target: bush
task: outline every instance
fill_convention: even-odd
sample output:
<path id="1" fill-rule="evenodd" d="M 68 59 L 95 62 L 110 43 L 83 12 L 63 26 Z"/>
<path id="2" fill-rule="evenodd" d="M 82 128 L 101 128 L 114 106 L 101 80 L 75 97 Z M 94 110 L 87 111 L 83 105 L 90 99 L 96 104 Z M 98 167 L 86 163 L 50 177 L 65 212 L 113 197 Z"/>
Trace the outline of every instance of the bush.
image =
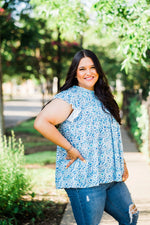
<path id="1" fill-rule="evenodd" d="M 140 110 L 141 114 L 140 117 L 137 117 L 138 128 L 140 129 L 141 133 L 140 140 L 141 138 L 142 144 L 140 146 L 140 151 L 144 153 L 148 160 L 150 161 L 148 147 L 148 139 L 149 125 L 149 121 L 147 108 L 144 104 L 140 106 Z"/>
<path id="2" fill-rule="evenodd" d="M 136 97 L 130 98 L 130 103 L 128 108 L 129 110 L 129 120 L 130 130 L 136 141 L 139 147 L 139 150 L 145 153 L 147 156 L 148 158 L 148 129 L 149 123 L 148 114 L 146 106 L 139 101 Z"/>
<path id="3" fill-rule="evenodd" d="M 23 169 L 24 159 L 24 147 L 21 141 L 22 140 L 16 141 L 13 131 L 11 136 L 7 138 L 0 135 L 0 157 L 1 161 L 0 166 L 0 214 L 3 215 L 9 215 L 10 217 L 14 217 L 14 216 L 19 210 L 19 204 L 21 197 L 27 193 L 30 189 L 30 180 L 24 168 Z M 5 224 L 5 222 L 2 223 Z"/>
<path id="4" fill-rule="evenodd" d="M 141 105 L 140 101 L 138 101 L 136 97 L 134 97 L 129 99 L 130 104 L 129 105 L 129 115 L 128 113 L 129 120 L 130 130 L 135 139 L 139 146 L 142 142 L 141 137 L 141 130 L 138 126 L 138 124 L 137 117 L 138 119 L 141 115 L 141 108 L 140 110 Z"/>

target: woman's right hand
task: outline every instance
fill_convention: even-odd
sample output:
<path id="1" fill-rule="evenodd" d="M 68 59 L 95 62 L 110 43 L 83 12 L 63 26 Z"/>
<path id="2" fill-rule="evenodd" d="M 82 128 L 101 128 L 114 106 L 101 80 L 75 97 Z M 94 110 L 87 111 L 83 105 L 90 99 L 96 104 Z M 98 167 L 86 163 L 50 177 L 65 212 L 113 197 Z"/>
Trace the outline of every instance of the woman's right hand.
<path id="1" fill-rule="evenodd" d="M 67 153 L 66 159 L 69 160 L 70 160 L 66 167 L 66 170 L 71 164 L 75 163 L 73 162 L 76 161 L 78 158 L 85 163 L 86 163 L 86 161 L 82 156 L 78 150 L 76 148 L 72 147 L 71 150 L 70 149 Z"/>

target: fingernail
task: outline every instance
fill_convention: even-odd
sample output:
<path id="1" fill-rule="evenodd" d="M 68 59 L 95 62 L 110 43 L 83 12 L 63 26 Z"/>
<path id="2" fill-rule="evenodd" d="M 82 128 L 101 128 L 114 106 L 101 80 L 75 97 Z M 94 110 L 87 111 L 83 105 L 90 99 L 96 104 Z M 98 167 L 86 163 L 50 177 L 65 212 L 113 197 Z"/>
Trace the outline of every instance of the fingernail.
<path id="1" fill-rule="evenodd" d="M 86 160 L 83 160 L 84 163 L 86 163 Z"/>
<path id="2" fill-rule="evenodd" d="M 66 170 L 68 167 L 65 167 Z"/>

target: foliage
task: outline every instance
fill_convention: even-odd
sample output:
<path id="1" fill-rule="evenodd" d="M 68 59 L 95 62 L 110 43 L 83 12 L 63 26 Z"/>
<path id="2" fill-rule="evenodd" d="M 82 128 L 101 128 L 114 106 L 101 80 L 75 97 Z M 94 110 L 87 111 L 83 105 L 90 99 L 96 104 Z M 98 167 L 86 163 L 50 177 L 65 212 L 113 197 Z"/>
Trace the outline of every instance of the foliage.
<path id="1" fill-rule="evenodd" d="M 129 121 L 131 133 L 132 133 L 136 141 L 139 145 L 142 143 L 141 136 L 141 131 L 138 126 L 137 118 L 141 117 L 141 111 L 140 109 L 141 105 L 140 100 L 139 102 L 135 96 L 134 98 L 130 98 L 129 101 L 130 101 L 129 108 Z"/>
<path id="2" fill-rule="evenodd" d="M 19 11 L 17 6 L 15 12 L 14 8 L 17 1 L 14 2 L 8 1 L 8 7 L 2 8 L 0 19 L 5 18 L 6 23 L 6 14 L 10 13 L 9 20 L 13 26 L 2 29 L 6 31 L 2 45 L 2 53 L 4 80 L 10 79 L 10 76 L 16 76 L 18 80 L 31 78 L 35 77 L 39 82 L 42 89 L 42 77 L 47 83 L 48 90 L 50 90 L 53 77 L 57 76 L 62 86 L 65 78 L 67 68 L 74 53 L 83 47 L 83 36 L 85 41 L 84 46 L 89 48 L 95 52 L 100 58 L 105 72 L 108 76 L 111 85 L 115 87 L 116 74 L 121 70 L 120 63 L 124 60 L 122 68 L 125 68 L 126 72 L 123 69 L 121 78 L 126 89 L 137 89 L 142 88 L 144 97 L 147 97 L 149 90 L 149 69 L 144 62 L 149 63 L 149 33 L 147 28 L 149 25 L 149 19 L 148 10 L 149 4 L 144 0 L 132 3 L 125 0 L 98 1 L 94 5 L 94 9 L 96 13 L 88 9 L 84 6 L 86 5 L 77 0 L 73 0 L 70 5 L 70 0 L 56 1 L 52 1 L 32 0 L 31 2 L 33 9 L 29 11 L 29 0 L 25 0 L 24 9 Z M 97 30 L 98 38 L 92 42 L 92 35 L 94 38 L 95 30 Z M 86 44 L 85 35 L 89 37 L 89 45 Z M 15 14 L 19 13 L 18 17 L 11 15 Z M 119 45 L 120 52 L 116 52 Z M 11 34 L 11 38 L 9 38 L 8 34 Z M 76 38 L 77 42 L 72 41 Z M 79 38 L 81 42 L 79 45 Z M 7 22 L 5 26 L 9 24 Z"/>
<path id="3" fill-rule="evenodd" d="M 86 29 L 87 25 L 88 16 L 85 10 L 81 1 L 77 0 L 50 0 L 52 1 L 46 0 L 47 1 L 39 0 L 31 0 L 31 3 L 35 9 L 36 15 L 38 17 L 47 18 L 47 24 L 50 28 L 54 30 L 59 29 L 60 33 L 61 33 L 61 37 L 66 37 L 66 35 L 70 37 L 70 36 L 79 34 L 82 35 L 83 31 Z"/>
<path id="4" fill-rule="evenodd" d="M 128 74 L 128 69 L 132 67 L 132 64 L 137 64 L 135 63 L 140 62 L 143 66 L 147 67 L 148 52 L 150 48 L 150 34 L 149 30 L 150 22 L 150 16 L 149 1 L 143 0 L 134 1 L 122 0 L 102 0 L 96 2 L 93 6 L 97 13 L 97 18 L 99 22 L 99 26 L 97 31 L 102 30 L 105 32 L 109 32 L 110 36 L 115 35 L 118 39 L 118 36 L 120 40 L 119 51 L 124 55 L 124 60 L 122 64 L 122 70 L 124 67 Z"/>
<path id="5" fill-rule="evenodd" d="M 66 69 L 66 65 L 75 52 L 79 50 L 79 43 L 75 42 L 64 41 L 60 43 L 51 36 L 55 33 L 51 28 L 47 28 L 46 24 L 46 20 L 33 18 L 28 15 L 20 15 L 19 27 L 17 32 L 18 34 L 18 40 L 11 42 L 3 43 L 2 59 L 3 59 L 3 67 L 4 80 L 8 80 L 8 77 L 13 76 L 17 77 L 17 80 L 21 80 L 31 78 L 33 79 L 33 77 L 37 79 L 42 87 L 43 77 L 46 82 L 49 87 L 49 83 L 53 81 L 53 77 L 58 75 L 57 71 L 60 66 L 62 69 L 60 78 L 62 79 Z M 58 45 L 61 49 L 60 51 L 61 55 L 61 61 L 59 64 L 58 49 Z M 50 87 L 47 88 L 50 90 Z"/>
<path id="6" fill-rule="evenodd" d="M 123 69 L 121 72 L 121 63 L 124 59 L 123 54 L 122 56 L 121 52 L 117 51 L 118 46 L 120 45 L 120 41 L 118 37 L 114 36 L 110 38 L 110 34 L 108 34 L 104 31 L 99 28 L 98 32 L 96 32 L 97 27 L 94 23 L 95 26 L 92 27 L 85 32 L 84 37 L 84 48 L 86 48 L 90 49 L 94 52 L 95 52 L 99 59 L 101 63 L 103 69 L 108 79 L 110 85 L 115 89 L 116 87 L 116 81 L 118 78 L 122 80 L 121 81 L 123 86 L 126 90 L 137 90 L 142 89 L 142 96 L 145 100 L 150 90 L 150 82 L 149 69 L 146 68 L 139 63 L 135 65 L 136 64 L 132 64 L 132 68 L 128 70 L 128 75 Z"/>
<path id="7" fill-rule="evenodd" d="M 141 88 L 142 94 L 141 92 L 143 99 L 146 99 L 150 90 L 150 82 L 149 69 L 147 69 L 144 67 L 139 63 L 137 65 L 133 65 L 131 70 L 130 68 L 128 74 L 124 74 L 121 78 L 124 86 L 126 89 L 127 90 L 134 90 L 138 92 Z"/>
<path id="8" fill-rule="evenodd" d="M 28 164 L 35 164 L 44 165 L 54 163 L 56 162 L 56 152 L 54 151 L 45 151 L 43 152 L 39 152 L 31 154 L 25 156 L 25 163 Z"/>
<path id="9" fill-rule="evenodd" d="M 73 53 L 79 50 L 82 45 L 82 36 L 83 32 L 87 27 L 87 22 L 88 18 L 87 14 L 84 9 L 83 4 L 78 0 L 61 0 L 63 1 L 56 0 L 48 1 L 36 0 L 31 0 L 31 4 L 33 5 L 35 18 L 40 19 L 44 19 L 47 29 L 54 31 L 53 36 L 56 41 L 55 44 L 55 51 L 50 51 L 56 53 L 55 60 L 50 60 L 53 62 L 53 66 L 55 67 L 53 74 L 54 77 L 55 75 L 58 79 L 58 90 L 60 87 L 60 83 L 62 82 L 60 81 L 64 79 L 64 76 L 62 76 L 64 67 L 66 64 L 66 58 L 65 56 L 70 59 L 70 55 L 71 55 L 72 58 L 74 56 L 69 53 L 72 53 L 71 52 L 74 46 L 74 50 Z M 69 40 L 69 42 L 73 42 L 77 37 L 81 38 L 80 46 L 75 46 L 68 44 L 71 46 L 66 45 L 67 42 L 62 44 L 62 40 Z M 66 52 L 66 47 L 69 47 L 69 51 Z M 65 60 L 65 65 L 63 62 L 63 60 Z M 49 47 L 49 45 L 46 46 Z M 52 65 L 51 68 L 53 68 Z"/>
<path id="10" fill-rule="evenodd" d="M 0 138 L 0 156 L 1 160 L 0 171 L 0 202 L 1 200 L 0 209 L 0 225 L 14 225 L 31 224 L 42 223 L 44 220 L 53 222 L 57 222 L 59 224 L 67 201 L 66 197 L 63 192 L 56 192 L 55 185 L 55 170 L 47 168 L 33 169 L 28 169 L 28 173 L 30 173 L 30 180 L 24 168 L 25 164 L 24 150 L 21 140 L 17 142 L 13 132 L 12 136 L 7 138 Z M 56 153 L 52 154 L 46 153 L 43 160 L 46 164 L 46 158 L 48 159 L 51 155 L 55 158 Z M 36 160 L 31 155 L 30 160 L 31 163 Z M 42 159 L 38 161 L 42 163 Z M 41 155 L 38 156 L 42 158 Z"/>
<path id="11" fill-rule="evenodd" d="M 7 225 L 19 225 L 23 224 L 22 222 L 26 221 L 30 221 L 33 225 L 37 218 L 38 219 L 43 219 L 44 217 L 44 216 L 43 212 L 45 208 L 43 207 L 47 207 L 48 204 L 43 202 L 33 201 L 27 201 L 19 199 L 15 204 L 14 204 L 12 209 L 8 211 L 2 211 L 0 220 L 0 224 Z"/>
<path id="12" fill-rule="evenodd" d="M 4 215 L 10 215 L 13 217 L 19 210 L 21 197 L 25 194 L 30 190 L 30 179 L 25 170 L 22 166 L 23 166 L 24 162 L 24 149 L 23 145 L 19 139 L 18 143 L 15 138 L 13 131 L 11 136 L 7 139 L 4 135 L 4 137 L 0 136 L 0 150 L 1 148 L 0 155 L 1 160 L 0 169 L 0 197 L 1 201 L 0 208 L 0 214 Z"/>
<path id="13" fill-rule="evenodd" d="M 141 130 L 141 137 L 140 137 L 142 141 L 142 143 L 140 147 L 140 151 L 142 151 L 147 157 L 147 158 L 149 157 L 148 146 L 148 138 L 149 126 L 150 122 L 149 124 L 149 119 L 146 105 L 142 104 L 140 108 L 141 114 L 141 116 L 139 117 L 137 117 L 138 128 Z M 150 161 L 150 158 L 149 159 Z"/>
<path id="14" fill-rule="evenodd" d="M 116 92 L 116 91 L 112 94 L 114 94 L 114 97 L 118 105 L 120 110 L 122 109 L 123 103 L 123 93 L 121 92 Z"/>
<path id="15" fill-rule="evenodd" d="M 0 37 L 1 43 L 9 41 L 18 40 L 19 34 L 19 30 L 17 25 L 16 24 L 16 20 L 17 20 L 19 16 L 18 12 L 19 8 L 21 8 L 22 0 L 5 0 L 0 2 Z M 31 0 L 24 0 L 24 8 L 25 10 L 29 10 L 30 7 L 29 2 Z M 24 10 L 22 8 L 21 12 L 19 12 L 20 14 L 23 13 Z M 19 5 L 20 7 L 18 7 Z"/>
<path id="16" fill-rule="evenodd" d="M 148 135 L 149 123 L 148 114 L 147 110 L 146 105 L 142 104 L 141 103 L 137 98 L 138 97 L 132 97 L 134 98 L 130 98 L 130 103 L 128 108 L 129 110 L 129 121 L 131 133 L 132 133 L 136 141 L 139 146 L 140 151 L 144 152 L 148 157 Z"/>
<path id="17" fill-rule="evenodd" d="M 3 42 L 3 40 L 11 40 L 15 37 L 16 39 L 16 34 L 18 34 L 14 31 L 16 31 L 16 27 L 14 23 L 14 20 L 11 15 L 11 9 L 9 7 L 9 3 L 5 1 L 4 1 L 2 6 L 2 3 L 0 3 L 1 4 L 0 7 L 0 29 L 1 33 L 0 34 L 0 39 L 1 37 L 0 41 Z"/>

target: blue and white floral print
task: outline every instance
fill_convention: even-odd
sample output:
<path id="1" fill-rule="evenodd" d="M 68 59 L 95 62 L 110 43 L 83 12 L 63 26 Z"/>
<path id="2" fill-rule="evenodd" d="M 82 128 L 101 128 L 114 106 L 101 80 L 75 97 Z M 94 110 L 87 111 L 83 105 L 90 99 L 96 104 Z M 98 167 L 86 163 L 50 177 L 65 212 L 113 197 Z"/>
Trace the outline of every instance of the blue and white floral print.
<path id="1" fill-rule="evenodd" d="M 63 100 L 71 104 L 74 110 L 70 116 L 59 126 L 59 130 L 74 147 L 78 149 L 82 156 L 86 159 L 86 164 L 79 159 L 78 159 L 66 170 L 66 165 L 68 164 L 68 160 L 66 160 L 66 150 L 58 146 L 57 149 L 56 176 L 56 188 L 83 188 L 88 187 L 97 186 L 101 183 L 109 183 L 113 181 L 122 181 L 122 175 L 124 170 L 123 157 L 123 152 L 120 128 L 119 124 L 107 110 L 103 111 L 101 101 L 95 96 L 94 91 L 89 90 L 78 86 L 74 86 L 66 90 L 61 92 L 57 94 L 54 98 L 58 98 Z"/>

